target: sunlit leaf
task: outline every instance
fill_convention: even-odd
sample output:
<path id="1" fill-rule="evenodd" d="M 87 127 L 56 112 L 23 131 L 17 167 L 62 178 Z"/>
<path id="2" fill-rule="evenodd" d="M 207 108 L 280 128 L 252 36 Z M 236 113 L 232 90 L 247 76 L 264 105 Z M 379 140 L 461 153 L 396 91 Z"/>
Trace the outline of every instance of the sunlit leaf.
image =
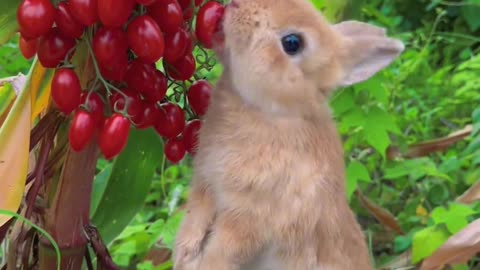
<path id="1" fill-rule="evenodd" d="M 439 226 L 432 226 L 434 227 L 429 227 L 415 233 L 413 237 L 412 258 L 412 262 L 415 264 L 419 262 L 423 259 L 431 255 L 447 240 L 449 235 L 448 232 Z"/>
<path id="2" fill-rule="evenodd" d="M 111 174 L 97 208 L 95 212 L 91 214 L 92 218 L 92 223 L 97 226 L 102 238 L 106 243 L 110 243 L 115 237 L 119 235 L 143 206 L 146 198 L 148 194 L 155 171 L 158 165 L 162 164 L 163 154 L 163 144 L 161 138 L 152 130 L 138 130 L 132 129 L 130 133 L 129 142 L 124 150 L 117 158 L 114 162 Z"/>
<path id="3" fill-rule="evenodd" d="M 54 71 L 53 69 L 47 69 L 42 66 L 39 61 L 35 61 L 33 67 L 33 71 L 31 76 L 32 114 L 32 121 L 42 112 L 47 108 L 50 99 L 51 83 L 53 77 Z"/>

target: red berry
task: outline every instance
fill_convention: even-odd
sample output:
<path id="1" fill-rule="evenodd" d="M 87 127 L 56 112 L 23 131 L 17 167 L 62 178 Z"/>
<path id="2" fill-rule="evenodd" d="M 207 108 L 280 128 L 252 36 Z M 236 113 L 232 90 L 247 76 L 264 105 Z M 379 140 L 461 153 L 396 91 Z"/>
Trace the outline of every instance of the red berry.
<path id="1" fill-rule="evenodd" d="M 30 39 L 34 39 L 39 37 L 47 33 L 52 27 L 54 20 L 55 8 L 49 0 L 23 0 L 20 4 L 17 9 L 17 20 L 20 32 L 24 38 Z"/>
<path id="2" fill-rule="evenodd" d="M 197 151 L 199 131 L 202 125 L 202 124 L 201 120 L 196 119 L 188 122 L 182 134 L 183 139 L 186 151 L 192 155 L 195 155 Z"/>
<path id="3" fill-rule="evenodd" d="M 68 2 L 60 2 L 57 7 L 55 14 L 55 22 L 57 26 L 64 35 L 72 38 L 77 39 L 81 37 L 85 30 L 85 26 L 80 23 L 71 15 L 70 8 Z"/>
<path id="4" fill-rule="evenodd" d="M 83 92 L 81 96 L 81 102 L 82 104 L 86 104 L 86 106 L 89 112 L 92 116 L 96 124 L 96 127 L 101 127 L 103 123 L 104 119 L 105 106 L 100 96 L 96 92 L 92 92 L 89 96 L 89 92 Z M 88 96 L 88 101 L 87 99 Z"/>
<path id="5" fill-rule="evenodd" d="M 203 116 L 207 111 L 209 105 L 212 88 L 208 81 L 204 80 L 200 80 L 193 83 L 189 89 L 187 94 L 188 102 L 192 108 L 193 112 L 199 116 Z"/>
<path id="6" fill-rule="evenodd" d="M 155 128 L 158 134 L 163 137 L 168 139 L 176 136 L 180 134 L 183 130 L 185 126 L 185 118 L 183 110 L 177 105 L 171 103 L 168 103 L 161 105 L 160 110 L 161 114 L 155 124 Z"/>
<path id="7" fill-rule="evenodd" d="M 69 0 L 70 8 L 73 17 L 79 22 L 86 26 L 90 26 L 98 21 L 98 17 L 97 0 Z"/>
<path id="8" fill-rule="evenodd" d="M 98 0 L 98 15 L 100 20 L 103 25 L 111 27 L 119 27 L 126 23 L 133 11 L 135 4 L 134 0 Z"/>
<path id="9" fill-rule="evenodd" d="M 115 111 L 115 107 L 118 110 L 123 110 L 128 101 L 128 105 L 127 112 L 131 118 L 134 123 L 140 122 L 143 115 L 143 105 L 139 95 L 135 92 L 129 89 L 121 89 L 123 96 L 121 93 L 117 92 L 110 96 L 109 101 L 110 99 L 110 107 L 112 111 Z M 125 95 L 128 98 L 125 101 Z"/>
<path id="10" fill-rule="evenodd" d="M 175 80 L 183 81 L 187 80 L 191 78 L 195 72 L 196 67 L 196 63 L 192 53 L 188 53 L 176 61 L 172 63 L 167 63 L 165 60 L 163 63 L 165 68 L 168 72 L 169 76 Z"/>
<path id="11" fill-rule="evenodd" d="M 137 129 L 146 129 L 154 126 L 155 122 L 161 117 L 161 113 L 159 109 L 157 108 L 156 103 L 148 102 L 144 102 L 143 111 L 142 118 L 141 116 L 141 121 L 136 125 Z"/>
<path id="12" fill-rule="evenodd" d="M 28 60 L 35 56 L 37 49 L 38 40 L 37 39 L 27 40 L 21 36 L 19 38 L 19 47 L 20 51 L 24 58 Z"/>
<path id="13" fill-rule="evenodd" d="M 163 35 L 159 27 L 155 21 L 151 17 L 144 15 L 135 18 L 129 25 L 127 29 L 128 41 L 129 45 L 132 50 L 140 59 L 146 63 L 155 63 L 163 56 L 165 44 Z"/>
<path id="14" fill-rule="evenodd" d="M 193 0 L 178 0 L 179 3 L 182 8 L 183 12 L 183 16 L 185 21 L 189 21 L 192 17 L 193 15 L 193 11 L 192 4 Z M 198 7 L 203 1 L 204 0 L 195 0 L 195 6 Z"/>
<path id="15" fill-rule="evenodd" d="M 183 14 L 182 9 L 177 0 L 164 0 L 162 1 L 158 1 L 152 5 L 148 7 L 147 14 L 151 16 L 157 23 L 160 28 L 161 28 L 163 32 L 167 33 L 172 32 L 182 25 L 183 21 Z"/>
<path id="16" fill-rule="evenodd" d="M 125 77 L 126 82 L 129 88 L 134 90 L 140 93 L 147 99 L 151 102 L 156 102 L 160 101 L 165 97 L 167 89 L 168 83 L 167 79 L 162 72 L 156 69 L 154 65 L 146 64 L 141 61 L 137 59 L 132 62 L 129 67 Z"/>
<path id="17" fill-rule="evenodd" d="M 157 1 L 158 0 L 136 0 L 137 3 L 143 5 L 143 6 L 147 6 L 151 5 Z"/>
<path id="18" fill-rule="evenodd" d="M 79 107 L 81 100 L 81 87 L 79 79 L 74 70 L 66 68 L 59 68 L 55 73 L 52 79 L 51 88 L 51 96 L 54 103 L 59 110 L 65 114 L 70 114 L 71 112 Z"/>
<path id="19" fill-rule="evenodd" d="M 107 66 L 99 65 L 101 75 L 106 79 L 109 80 L 113 81 L 122 82 L 127 71 L 128 65 L 128 55 L 126 54 L 122 54 L 124 55 L 119 55 L 112 63 L 112 64 Z"/>
<path id="20" fill-rule="evenodd" d="M 165 36 L 165 44 L 164 59 L 169 62 L 174 62 L 184 55 L 185 55 L 187 47 L 187 42 L 190 42 L 189 39 L 190 38 L 188 32 L 183 29 L 179 27 L 174 32 L 170 33 Z"/>
<path id="21" fill-rule="evenodd" d="M 72 149 L 77 152 L 82 151 L 87 145 L 91 140 L 95 132 L 95 120 L 92 114 L 81 109 L 76 111 L 76 112 L 71 123 L 68 134 L 69 138 L 69 142 Z"/>
<path id="22" fill-rule="evenodd" d="M 112 117 L 107 118 L 100 133 L 99 142 L 99 146 L 102 153 L 107 160 L 109 160 L 118 155 L 125 147 L 128 141 L 129 134 L 130 128 L 130 124 L 129 120 L 120 114 L 116 113 L 111 116 Z"/>
<path id="23" fill-rule="evenodd" d="M 175 164 L 179 162 L 183 159 L 186 154 L 186 152 L 184 144 L 182 140 L 178 138 L 170 138 L 166 143 L 164 149 L 165 156 L 171 163 Z"/>
<path id="24" fill-rule="evenodd" d="M 98 64 L 104 67 L 113 66 L 112 63 L 116 62 L 118 58 L 125 56 L 125 58 L 128 50 L 127 35 L 121 28 L 109 28 L 103 27 L 98 29 L 93 38 L 92 45 L 93 51 Z"/>
<path id="25" fill-rule="evenodd" d="M 60 62 L 64 60 L 67 54 L 75 45 L 75 40 L 66 36 L 56 27 L 53 27 L 47 34 L 43 36 L 39 39 L 37 51 L 38 59 L 44 68 L 54 68 L 58 66 Z M 74 54 L 72 53 L 70 56 Z"/>
<path id="26" fill-rule="evenodd" d="M 197 16 L 195 33 L 198 40 L 205 48 L 212 48 L 213 44 L 213 36 L 215 32 L 218 28 L 222 17 L 224 13 L 224 6 L 219 3 L 215 1 L 208 2 L 199 9 Z"/>

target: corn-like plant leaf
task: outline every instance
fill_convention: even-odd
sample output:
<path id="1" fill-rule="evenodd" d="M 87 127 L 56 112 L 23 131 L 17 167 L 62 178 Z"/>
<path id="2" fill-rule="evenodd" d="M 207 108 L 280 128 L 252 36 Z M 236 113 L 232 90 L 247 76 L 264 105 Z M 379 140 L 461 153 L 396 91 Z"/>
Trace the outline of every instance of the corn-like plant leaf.
<path id="1" fill-rule="evenodd" d="M 92 218 L 92 222 L 98 229 L 104 242 L 108 244 L 118 236 L 134 217 L 143 206 L 151 186 L 157 165 L 162 164 L 163 154 L 163 144 L 161 139 L 152 129 L 146 130 L 137 130 L 131 129 L 128 143 L 124 151 L 115 159 L 112 171 L 103 192 L 96 192 L 92 193 L 103 197 L 99 200 L 97 208 L 91 214 Z M 92 198 L 96 202 L 99 198 Z"/>
<path id="2" fill-rule="evenodd" d="M 16 11 L 19 4 L 22 0 L 1 0 L 0 3 L 0 46 L 6 42 L 14 35 L 17 30 L 18 26 L 16 18 Z"/>

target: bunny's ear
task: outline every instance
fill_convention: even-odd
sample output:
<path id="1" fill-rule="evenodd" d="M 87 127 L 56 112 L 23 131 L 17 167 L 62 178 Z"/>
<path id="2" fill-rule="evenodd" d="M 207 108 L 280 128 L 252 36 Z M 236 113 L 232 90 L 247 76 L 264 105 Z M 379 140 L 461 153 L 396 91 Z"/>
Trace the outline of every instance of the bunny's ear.
<path id="1" fill-rule="evenodd" d="M 378 72 L 386 67 L 402 53 L 405 48 L 403 43 L 399 40 L 387 38 L 385 29 L 370 24 L 354 21 L 346 21 L 332 26 L 339 34 L 345 38 L 347 46 L 344 62 L 345 70 L 345 76 L 340 84 L 342 86 L 349 86 L 367 80 Z"/>

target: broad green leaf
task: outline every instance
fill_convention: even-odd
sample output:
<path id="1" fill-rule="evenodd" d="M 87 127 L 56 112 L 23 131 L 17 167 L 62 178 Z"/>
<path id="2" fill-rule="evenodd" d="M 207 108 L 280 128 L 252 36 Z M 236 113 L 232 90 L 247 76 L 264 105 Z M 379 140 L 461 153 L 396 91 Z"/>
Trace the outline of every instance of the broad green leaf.
<path id="1" fill-rule="evenodd" d="M 387 147 L 390 145 L 391 141 L 386 130 L 382 129 L 375 130 L 374 128 L 369 128 L 372 126 L 368 123 L 364 131 L 365 137 L 367 142 L 374 148 L 385 158 L 386 152 Z"/>
<path id="2" fill-rule="evenodd" d="M 14 35 L 17 30 L 18 26 L 16 18 L 16 11 L 19 4 L 22 0 L 0 0 L 0 11 L 1 9 L 0 18 L 0 46 L 6 42 Z"/>
<path id="3" fill-rule="evenodd" d="M 161 234 L 160 235 L 163 244 L 170 249 L 173 249 L 174 244 L 176 235 L 182 220 L 184 216 L 184 212 L 183 211 L 179 211 L 168 219 L 165 225 Z"/>
<path id="4" fill-rule="evenodd" d="M 111 174 L 113 168 L 113 164 L 109 163 L 107 166 L 96 175 L 93 184 L 93 188 L 92 192 L 91 199 L 90 213 L 95 213 L 96 210 L 100 201 L 103 196 Z"/>
<path id="5" fill-rule="evenodd" d="M 477 15 L 480 14 L 480 6 L 478 6 L 480 3 L 478 0 L 468 0 L 466 4 L 462 6 L 461 10 L 463 14 L 463 16 L 467 22 L 469 26 L 471 31 L 474 32 L 479 29 L 480 29 L 480 17 Z M 468 3 L 472 3 L 469 6 Z M 473 4 L 477 4 L 477 5 L 473 5 Z"/>
<path id="6" fill-rule="evenodd" d="M 445 224 L 450 233 L 455 234 L 464 228 L 468 225 L 468 218 L 476 213 L 472 208 L 466 205 L 455 203 L 451 203 L 448 208 L 442 207 L 438 207 L 432 211 L 431 216 L 435 223 L 436 224 Z"/>
<path id="7" fill-rule="evenodd" d="M 357 161 L 353 161 L 349 163 L 349 164 L 346 171 L 347 185 L 347 196 L 349 200 L 357 188 L 358 182 L 358 181 L 371 182 L 371 178 L 368 171 L 365 166 L 361 163 Z"/>
<path id="8" fill-rule="evenodd" d="M 413 237 L 412 250 L 412 263 L 416 264 L 425 258 L 432 254 L 448 239 L 449 235 L 445 230 L 438 226 L 435 226 L 426 228 L 415 233 Z"/>
<path id="9" fill-rule="evenodd" d="M 26 178 L 28 173 L 29 151 L 31 123 L 31 95 L 30 86 L 31 81 L 27 81 L 27 84 L 22 89 L 18 97 L 15 101 L 4 122 L 0 128 L 0 188 L 2 195 L 0 198 L 0 209 L 16 212 L 20 205 L 24 191 Z M 0 216 L 0 227 L 11 218 L 6 216 Z"/>
<path id="10" fill-rule="evenodd" d="M 157 166 L 162 163 L 163 155 L 163 144 L 161 139 L 152 129 L 146 130 L 139 130 L 131 129 L 127 146 L 115 160 L 109 180 L 95 212 L 91 214 L 92 223 L 97 227 L 104 241 L 108 244 L 117 236 L 121 233 L 143 206 L 151 185 Z"/>

